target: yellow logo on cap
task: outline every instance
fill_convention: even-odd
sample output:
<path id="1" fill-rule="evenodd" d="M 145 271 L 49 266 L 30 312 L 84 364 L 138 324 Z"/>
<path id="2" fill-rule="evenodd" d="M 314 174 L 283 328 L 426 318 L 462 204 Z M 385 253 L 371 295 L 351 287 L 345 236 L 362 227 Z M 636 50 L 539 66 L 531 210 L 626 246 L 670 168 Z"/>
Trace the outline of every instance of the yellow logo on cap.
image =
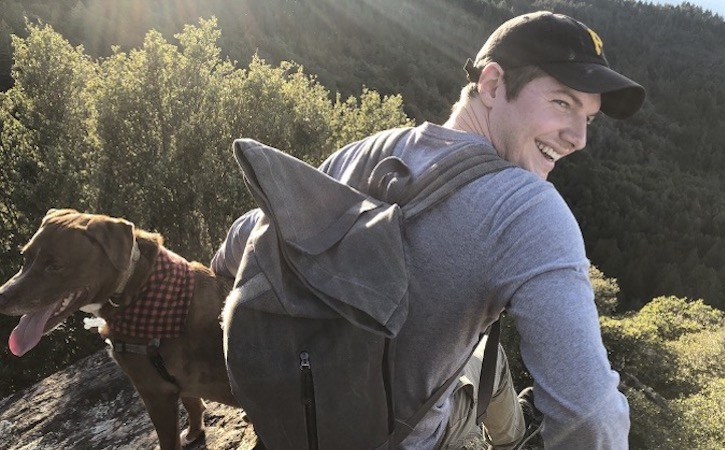
<path id="1" fill-rule="evenodd" d="M 587 29 L 587 30 L 591 37 L 596 51 L 597 55 L 601 55 L 602 53 L 603 46 L 603 42 L 596 32 L 588 28 Z"/>

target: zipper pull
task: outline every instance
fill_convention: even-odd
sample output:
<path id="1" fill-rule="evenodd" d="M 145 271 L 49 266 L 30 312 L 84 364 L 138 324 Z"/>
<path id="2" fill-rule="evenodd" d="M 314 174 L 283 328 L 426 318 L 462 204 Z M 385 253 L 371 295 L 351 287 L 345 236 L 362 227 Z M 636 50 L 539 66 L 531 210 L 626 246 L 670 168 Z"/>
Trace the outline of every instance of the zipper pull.
<path id="1" fill-rule="evenodd" d="M 302 351 L 300 354 L 300 370 L 309 370 L 311 366 L 310 365 L 309 353 L 306 351 Z"/>

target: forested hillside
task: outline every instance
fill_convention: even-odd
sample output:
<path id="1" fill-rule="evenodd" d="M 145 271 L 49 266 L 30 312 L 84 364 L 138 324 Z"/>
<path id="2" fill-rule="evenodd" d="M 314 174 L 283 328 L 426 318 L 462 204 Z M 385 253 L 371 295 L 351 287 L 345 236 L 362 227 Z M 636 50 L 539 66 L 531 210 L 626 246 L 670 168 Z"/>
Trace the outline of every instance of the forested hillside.
<path id="1" fill-rule="evenodd" d="M 466 58 L 474 55 L 489 32 L 502 21 L 518 13 L 544 8 L 573 15 L 593 27 L 603 38 L 610 64 L 644 84 L 649 94 L 647 105 L 634 119 L 621 123 L 603 119 L 592 127 L 588 151 L 566 162 L 552 177 L 580 220 L 592 262 L 621 282 L 623 308 L 635 309 L 656 295 L 671 294 L 701 299 L 720 308 L 725 307 L 725 199 L 721 197 L 725 160 L 725 24 L 721 18 L 686 4 L 677 8 L 624 0 L 565 1 L 481 0 L 210 0 L 203 2 L 175 0 L 109 2 L 98 0 L 19 1 L 0 0 L 0 71 L 5 88 L 10 86 L 11 43 L 8 34 L 27 35 L 25 20 L 50 24 L 73 45 L 81 45 L 90 57 L 109 57 L 115 44 L 123 51 L 140 46 L 148 29 L 157 29 L 167 39 L 200 17 L 216 16 L 222 33 L 219 44 L 223 55 L 246 67 L 254 54 L 273 64 L 283 61 L 298 62 L 333 94 L 358 95 L 364 85 L 384 95 L 402 94 L 406 114 L 418 121 L 441 121 L 445 118 L 464 81 L 461 68 Z"/>
<path id="2" fill-rule="evenodd" d="M 496 26 L 511 16 L 538 8 L 577 16 L 601 34 L 611 65 L 645 85 L 650 95 L 641 113 L 622 123 L 602 117 L 591 126 L 589 149 L 561 162 L 552 177 L 582 225 L 590 260 L 605 273 L 594 278 L 599 298 L 606 292 L 602 314 L 603 335 L 616 369 L 622 370 L 633 408 L 633 448 L 711 448 L 723 433 L 723 394 L 725 338 L 722 312 L 725 307 L 725 180 L 725 25 L 722 19 L 690 6 L 666 7 L 625 0 L 293 0 L 124 0 L 0 0 L 0 258 L 0 277 L 3 281 L 19 269 L 19 248 L 32 234 L 49 207 L 67 207 L 125 217 L 144 229 L 162 232 L 170 249 L 207 263 L 234 217 L 252 206 L 229 148 L 234 137 L 252 137 L 316 163 L 339 146 L 380 129 L 415 122 L 444 120 L 465 81 L 462 67 Z M 82 330 L 77 316 L 62 331 L 53 333 L 21 361 L 0 350 L 0 395 L 11 392 L 103 346 L 99 338 Z M 0 317 L 0 348 L 18 319 Z M 653 446 L 666 433 L 668 445 Z M 525 369 L 517 367 L 517 378 L 525 377 Z"/>

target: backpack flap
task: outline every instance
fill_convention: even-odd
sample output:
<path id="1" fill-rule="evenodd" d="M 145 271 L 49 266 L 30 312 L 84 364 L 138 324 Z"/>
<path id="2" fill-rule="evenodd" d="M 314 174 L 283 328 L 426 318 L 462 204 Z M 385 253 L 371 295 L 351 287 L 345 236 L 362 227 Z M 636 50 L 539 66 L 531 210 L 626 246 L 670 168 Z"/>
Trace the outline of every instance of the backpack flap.
<path id="1" fill-rule="evenodd" d="M 248 242 L 244 258 L 254 258 L 261 273 L 248 273 L 236 281 L 250 282 L 256 277 L 256 285 L 264 284 L 258 276 L 262 273 L 276 294 L 277 305 L 269 305 L 269 298 L 255 308 L 269 311 L 278 308 L 286 314 L 322 318 L 328 316 L 331 310 L 358 326 L 386 337 L 396 336 L 407 316 L 407 293 L 408 281 L 401 229 L 401 213 L 398 206 L 381 203 L 338 181 L 307 164 L 278 150 L 250 139 L 239 139 L 234 142 L 234 153 L 252 194 L 267 218 L 258 223 Z M 309 304 L 299 305 L 299 295 L 286 295 L 289 284 L 285 270 L 291 271 L 306 288 L 314 292 L 324 306 Z M 264 232 L 268 227 L 274 229 L 275 233 Z"/>

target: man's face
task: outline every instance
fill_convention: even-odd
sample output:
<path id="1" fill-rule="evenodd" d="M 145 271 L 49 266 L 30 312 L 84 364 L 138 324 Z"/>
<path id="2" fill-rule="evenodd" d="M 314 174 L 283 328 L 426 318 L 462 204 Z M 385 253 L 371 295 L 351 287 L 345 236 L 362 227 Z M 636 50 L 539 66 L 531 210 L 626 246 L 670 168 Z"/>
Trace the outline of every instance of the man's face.
<path id="1" fill-rule="evenodd" d="M 489 136 L 499 156 L 545 179 L 554 167 L 557 160 L 585 147 L 587 135 L 587 126 L 599 112 L 601 101 L 600 94 L 585 93 L 571 89 L 550 76 L 546 75 L 535 79 L 524 86 L 517 97 L 510 101 L 506 99 L 505 86 L 501 82 L 491 108 L 489 118 Z"/>

